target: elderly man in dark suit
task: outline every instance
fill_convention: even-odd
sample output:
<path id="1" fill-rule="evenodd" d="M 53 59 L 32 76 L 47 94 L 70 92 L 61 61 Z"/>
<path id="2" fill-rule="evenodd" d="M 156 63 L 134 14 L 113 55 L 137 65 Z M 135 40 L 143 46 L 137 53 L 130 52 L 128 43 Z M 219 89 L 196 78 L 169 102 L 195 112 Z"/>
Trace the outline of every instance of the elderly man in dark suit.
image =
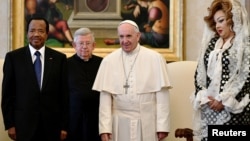
<path id="1" fill-rule="evenodd" d="M 27 24 L 27 36 L 29 41 L 29 45 L 9 52 L 6 54 L 3 71 L 4 74 L 2 84 L 2 111 L 5 128 L 8 132 L 9 137 L 13 140 L 20 141 L 60 141 L 65 139 L 67 135 L 68 125 L 68 101 L 67 60 L 66 55 L 45 46 L 45 42 L 48 36 L 49 26 L 48 22 L 42 18 L 36 17 L 30 19 Z M 36 60 L 39 60 L 40 70 L 38 76 L 36 74 L 36 68 L 34 64 L 36 64 Z M 40 54 L 37 56 L 34 54 Z"/>

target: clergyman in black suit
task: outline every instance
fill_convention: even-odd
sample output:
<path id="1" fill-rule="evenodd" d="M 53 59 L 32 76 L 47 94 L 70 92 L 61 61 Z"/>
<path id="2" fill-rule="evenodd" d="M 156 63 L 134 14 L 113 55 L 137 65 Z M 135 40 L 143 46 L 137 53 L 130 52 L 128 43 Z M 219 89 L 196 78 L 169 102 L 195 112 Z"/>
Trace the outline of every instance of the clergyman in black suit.
<path id="1" fill-rule="evenodd" d="M 102 57 L 94 55 L 93 52 L 96 46 L 94 34 L 89 28 L 80 28 L 75 31 L 74 36 L 74 41 L 72 44 L 75 50 L 75 54 L 68 58 L 68 69 L 70 97 L 70 115 L 68 141 L 101 141 L 99 134 L 98 122 L 99 120 L 99 103 L 100 93 L 97 91 L 91 90 L 98 70 L 102 60 Z"/>
<path id="2" fill-rule="evenodd" d="M 45 41 L 47 40 L 49 29 L 49 24 L 44 18 L 34 17 L 27 22 L 27 34 L 29 45 L 9 52 L 6 55 L 3 70 L 2 93 L 2 111 L 5 128 L 8 132 L 10 138 L 17 141 L 61 141 L 65 139 L 68 131 L 69 109 L 69 99 L 67 73 L 67 60 L 66 55 L 46 46 Z M 34 66 L 33 64 L 38 57 L 34 55 L 36 51 L 40 51 L 40 57 L 42 66 L 41 69 L 41 79 L 37 79 Z"/>

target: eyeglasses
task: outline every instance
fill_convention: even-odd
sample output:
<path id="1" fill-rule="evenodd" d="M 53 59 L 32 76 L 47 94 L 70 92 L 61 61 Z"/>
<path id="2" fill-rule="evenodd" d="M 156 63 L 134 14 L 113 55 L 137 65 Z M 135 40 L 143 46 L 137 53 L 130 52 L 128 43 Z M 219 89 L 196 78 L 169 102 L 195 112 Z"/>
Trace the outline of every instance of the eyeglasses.
<path id="1" fill-rule="evenodd" d="M 85 44 L 86 47 L 90 47 L 91 46 L 93 42 L 78 42 L 76 43 L 78 47 L 79 46 L 83 47 Z"/>

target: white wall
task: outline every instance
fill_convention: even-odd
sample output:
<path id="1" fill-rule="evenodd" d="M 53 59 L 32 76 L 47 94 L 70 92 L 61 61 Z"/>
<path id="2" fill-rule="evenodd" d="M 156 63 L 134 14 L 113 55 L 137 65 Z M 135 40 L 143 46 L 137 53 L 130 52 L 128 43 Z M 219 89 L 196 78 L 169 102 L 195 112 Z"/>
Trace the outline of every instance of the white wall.
<path id="1" fill-rule="evenodd" d="M 207 14 L 207 9 L 210 4 L 213 1 L 211 0 L 184 0 L 184 16 L 183 14 L 184 28 L 183 36 L 184 58 L 186 60 L 191 60 L 196 61 L 198 56 L 200 47 L 201 47 L 201 43 L 204 25 L 203 17 Z"/>
<path id="2" fill-rule="evenodd" d="M 11 8 L 10 7 L 10 0 L 5 0 L 7 1 L 1 1 L 0 6 L 0 16 L 1 24 L 0 29 L 1 27 L 0 34 L 0 58 L 4 58 L 6 52 L 11 48 L 9 43 L 10 43 L 10 13 Z"/>

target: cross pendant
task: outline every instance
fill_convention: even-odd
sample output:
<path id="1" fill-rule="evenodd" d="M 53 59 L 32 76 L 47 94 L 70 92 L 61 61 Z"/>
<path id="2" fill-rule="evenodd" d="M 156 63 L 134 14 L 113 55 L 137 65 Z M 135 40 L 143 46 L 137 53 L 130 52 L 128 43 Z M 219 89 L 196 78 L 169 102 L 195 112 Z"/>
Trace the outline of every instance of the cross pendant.
<path id="1" fill-rule="evenodd" d="M 127 91 L 130 86 L 129 87 L 127 80 L 124 86 L 123 84 L 123 86 L 125 89 L 125 94 L 127 94 Z"/>

